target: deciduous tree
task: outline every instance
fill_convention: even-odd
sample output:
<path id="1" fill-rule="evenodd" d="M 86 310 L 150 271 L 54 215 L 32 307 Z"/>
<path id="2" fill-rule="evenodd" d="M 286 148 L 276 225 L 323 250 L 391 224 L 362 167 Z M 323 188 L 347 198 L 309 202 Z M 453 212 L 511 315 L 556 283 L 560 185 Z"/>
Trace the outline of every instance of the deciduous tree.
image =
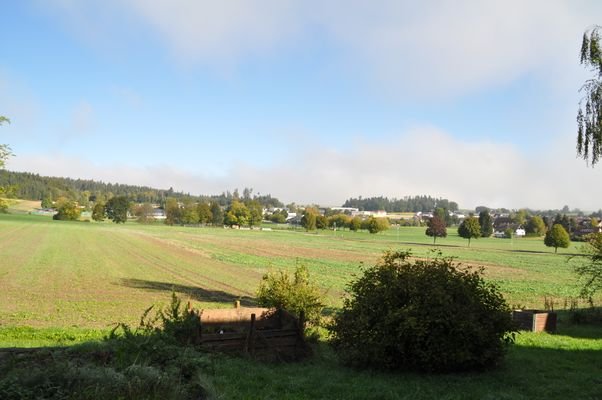
<path id="1" fill-rule="evenodd" d="M 468 248 L 472 238 L 479 238 L 481 235 L 481 227 L 477 218 L 475 217 L 467 217 L 463 221 L 458 228 L 458 234 L 463 238 L 468 239 Z"/>
<path id="2" fill-rule="evenodd" d="M 317 217 L 319 214 L 318 210 L 312 207 L 307 207 L 304 211 L 301 220 L 301 224 L 306 230 L 307 231 L 315 230 L 316 228 L 316 221 Z"/>
<path id="3" fill-rule="evenodd" d="M 561 224 L 554 224 L 550 230 L 546 234 L 544 240 L 544 244 L 549 247 L 555 247 L 555 253 L 557 253 L 558 247 L 567 248 L 570 244 L 570 239 L 569 235 L 565 229 Z"/>
<path id="4" fill-rule="evenodd" d="M 360 217 L 358 216 L 356 216 L 352 218 L 349 225 L 350 230 L 354 231 L 354 232 L 359 230 L 360 228 L 361 230 L 362 222 L 362 221 Z"/>
<path id="5" fill-rule="evenodd" d="M 490 215 L 488 210 L 484 210 L 479 213 L 479 223 L 481 231 L 481 236 L 484 237 L 490 237 L 493 233 L 493 226 L 492 219 Z"/>
<path id="6" fill-rule="evenodd" d="M 316 228 L 321 230 L 329 228 L 328 227 L 328 219 L 326 216 L 322 215 L 318 215 L 316 218 Z"/>
<path id="7" fill-rule="evenodd" d="M 599 32 L 600 26 L 595 27 L 586 31 L 583 36 L 580 57 L 581 64 L 588 68 L 593 72 L 594 76 L 585 82 L 580 91 L 585 93 L 580 102 L 577 117 L 578 132 L 577 137 L 577 152 L 585 161 L 593 166 L 598 162 L 602 151 L 602 53 L 601 40 Z"/>
<path id="8" fill-rule="evenodd" d="M 513 221 L 519 225 L 524 225 L 526 221 L 527 217 L 527 211 L 523 209 L 519 210 L 513 215 Z"/>
<path id="9" fill-rule="evenodd" d="M 345 214 L 340 213 L 338 214 L 332 215 L 329 219 L 329 226 L 333 228 L 334 229 L 343 229 L 350 226 L 351 221 L 351 217 Z"/>
<path id="10" fill-rule="evenodd" d="M 81 211 L 78 206 L 74 201 L 65 201 L 59 206 L 57 214 L 56 213 L 53 217 L 54 220 L 68 220 L 73 221 L 78 219 L 81 215 Z"/>
<path id="11" fill-rule="evenodd" d="M 181 222 L 182 211 L 179 203 L 176 198 L 169 197 L 165 202 L 164 209 L 166 218 L 164 223 L 168 225 L 180 224 Z"/>
<path id="12" fill-rule="evenodd" d="M 526 233 L 533 234 L 533 235 L 542 236 L 544 235 L 546 231 L 546 227 L 545 223 L 541 217 L 536 215 L 537 216 L 532 216 L 528 221 L 525 228 Z"/>
<path id="13" fill-rule="evenodd" d="M 447 236 L 447 230 L 445 222 L 439 215 L 436 215 L 427 222 L 427 228 L 425 234 L 428 236 L 433 237 L 433 242 L 435 245 L 437 237 L 443 237 L 443 238 Z"/>
<path id="14" fill-rule="evenodd" d="M 375 234 L 384 231 L 388 230 L 390 228 L 390 224 L 387 218 L 376 218 L 372 216 L 366 221 L 366 226 L 368 230 L 371 234 Z"/>
<path id="15" fill-rule="evenodd" d="M 53 206 L 52 198 L 50 195 L 46 195 L 42 198 L 41 203 L 41 207 L 44 208 L 52 208 Z"/>
<path id="16" fill-rule="evenodd" d="M 207 224 L 212 222 L 212 214 L 210 206 L 207 202 L 199 202 L 197 205 L 198 222 L 202 224 Z"/>
<path id="17" fill-rule="evenodd" d="M 263 218 L 263 208 L 260 202 L 256 200 L 249 200 L 246 205 L 249 211 L 248 223 L 250 227 L 257 226 L 261 225 Z"/>
<path id="18" fill-rule="evenodd" d="M 596 233 L 591 235 L 590 234 L 585 250 L 589 258 L 588 262 L 579 264 L 575 267 L 575 271 L 583 281 L 583 286 L 581 290 L 581 296 L 590 299 L 602 288 L 602 233 Z"/>
<path id="19" fill-rule="evenodd" d="M 115 223 L 125 223 L 127 220 L 127 215 L 129 208 L 130 202 L 126 196 L 116 196 L 107 201 L 105 208 L 106 216 Z"/>
<path id="20" fill-rule="evenodd" d="M 182 210 L 181 222 L 184 224 L 189 225 L 197 224 L 199 221 L 199 216 L 197 210 L 197 205 L 190 199 L 185 199 L 184 204 Z"/>
<path id="21" fill-rule="evenodd" d="M 275 223 L 285 223 L 288 216 L 288 212 L 284 209 L 281 210 L 273 212 L 271 216 L 269 217 L 270 221 L 271 221 Z"/>
<path id="22" fill-rule="evenodd" d="M 224 215 L 223 211 L 219 203 L 215 202 L 211 202 L 210 206 L 211 214 L 211 223 L 215 226 L 219 226 L 224 224 Z"/>
<path id="23" fill-rule="evenodd" d="M 92 218 L 93 220 L 98 222 L 102 221 L 106 218 L 105 207 L 105 203 L 98 201 L 97 201 L 93 209 L 92 214 Z"/>
<path id="24" fill-rule="evenodd" d="M 224 223 L 229 226 L 233 226 L 235 225 L 242 226 L 246 226 L 249 222 L 250 214 L 249 210 L 245 205 L 245 204 L 237 200 L 233 200 L 226 212 L 224 219 Z"/>

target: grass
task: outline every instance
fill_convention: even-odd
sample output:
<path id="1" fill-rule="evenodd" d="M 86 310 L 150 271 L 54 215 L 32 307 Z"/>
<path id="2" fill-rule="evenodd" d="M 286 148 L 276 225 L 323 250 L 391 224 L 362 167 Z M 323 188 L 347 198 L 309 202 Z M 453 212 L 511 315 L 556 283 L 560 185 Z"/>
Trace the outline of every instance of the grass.
<path id="1" fill-rule="evenodd" d="M 9 326 L 7 327 L 0 327 L 0 341 L 3 347 L 26 348 L 41 347 L 64 346 L 69 346 L 95 340 L 100 340 L 109 334 L 109 330 L 90 329 L 80 328 L 35 328 L 24 326 L 21 327 Z"/>
<path id="2" fill-rule="evenodd" d="M 505 363 L 497 370 L 480 373 L 429 375 L 409 373 L 388 373 L 354 370 L 340 366 L 330 349 L 323 345 L 318 347 L 316 358 L 299 365 L 267 365 L 239 359 L 227 359 L 217 363 L 212 383 L 223 399 L 376 399 L 564 399 L 568 398 L 599 399 L 602 392 L 602 366 L 600 362 L 602 347 L 601 329 L 596 330 L 598 339 L 592 340 L 571 336 L 591 332 L 586 328 L 568 327 L 556 335 L 527 333 L 519 335 L 516 345 L 511 347 Z"/>
<path id="3" fill-rule="evenodd" d="M 249 399 L 347 399 L 351 400 L 384 399 L 599 399 L 602 392 L 602 366 L 600 362 L 602 349 L 602 328 L 570 325 L 562 322 L 557 334 L 521 333 L 501 366 L 495 370 L 478 373 L 444 374 L 425 374 L 355 370 L 341 366 L 330 348 L 322 341 L 314 346 L 314 357 L 303 362 L 292 364 L 265 364 L 248 359 L 206 354 L 193 347 L 176 346 L 168 340 L 152 336 L 120 337 L 59 348 L 46 348 L 34 351 L 10 353 L 0 351 L 0 397 L 7 399 L 51 398 L 105 399 L 118 398 L 139 399 L 158 398 L 175 399 L 198 398 L 238 400 Z"/>
<path id="4" fill-rule="evenodd" d="M 326 294 L 329 307 L 339 307 L 346 283 L 360 271 L 360 263 L 373 264 L 386 249 L 411 249 L 416 257 L 432 257 L 432 239 L 424 236 L 424 228 L 401 228 L 375 235 L 345 231 L 309 233 L 287 229 L 241 231 L 226 229 L 178 227 L 155 225 L 69 222 L 53 221 L 49 217 L 0 214 L 0 347 L 48 347 L 38 351 L 7 358 L 0 350 L 0 377 L 2 394 L 20 390 L 30 390 L 19 379 L 26 375 L 41 381 L 42 388 L 60 387 L 68 392 L 55 394 L 54 398 L 183 398 L 201 389 L 209 398 L 222 399 L 463 399 L 566 398 L 601 399 L 602 387 L 602 328 L 570 325 L 563 315 L 557 335 L 522 333 L 511 348 L 505 363 L 498 370 L 477 374 L 423 375 L 358 371 L 341 367 L 325 342 L 318 342 L 314 358 L 300 364 L 260 364 L 250 360 L 204 355 L 195 350 L 160 346 L 148 353 L 133 354 L 119 343 L 100 340 L 117 321 L 135 324 L 148 305 L 166 302 L 172 290 L 198 308 L 229 306 L 235 298 L 252 305 L 255 291 L 263 273 L 274 267 L 293 270 L 297 263 L 305 263 Z M 438 240 L 435 248 L 467 265 L 483 265 L 486 278 L 497 282 L 510 303 L 542 308 L 545 296 L 561 307 L 567 297 L 578 295 L 579 285 L 572 270 L 579 257 L 569 262 L 567 256 L 581 253 L 577 243 L 555 255 L 540 239 L 474 239 L 470 247 L 450 229 L 448 238 Z M 180 385 L 179 377 L 187 364 L 195 373 Z M 152 386 L 156 380 L 178 384 Z M 153 351 L 166 358 L 152 359 Z M 107 361 L 102 354 L 117 358 Z"/>
<path id="5" fill-rule="evenodd" d="M 0 271 L 0 324 L 14 326 L 87 328 L 104 329 L 119 321 L 133 323 L 148 305 L 162 301 L 172 289 L 198 307 L 225 307 L 237 298 L 252 304 L 255 291 L 262 275 L 268 270 L 279 268 L 293 270 L 297 263 L 305 263 L 326 294 L 326 302 L 331 307 L 339 307 L 345 286 L 353 275 L 359 272 L 360 263 L 372 264 L 388 249 L 411 249 L 416 257 L 432 257 L 433 245 L 422 228 L 409 227 L 374 235 L 363 232 L 329 231 L 309 234 L 299 230 L 245 231 L 211 228 L 169 227 L 162 225 L 95 223 L 52 221 L 49 217 L 22 215 L 0 215 L 0 253 L 3 259 Z M 574 245 L 557 255 L 543 245 L 542 240 L 529 238 L 508 240 L 492 238 L 473 240 L 470 248 L 450 229 L 449 237 L 438 241 L 437 249 L 467 265 L 485 266 L 485 276 L 499 284 L 509 303 L 541 308 L 545 297 L 557 298 L 557 303 L 578 295 L 579 285 L 573 272 L 573 265 L 580 260 L 576 256 L 570 263 L 566 254 L 579 254 L 579 245 Z"/>

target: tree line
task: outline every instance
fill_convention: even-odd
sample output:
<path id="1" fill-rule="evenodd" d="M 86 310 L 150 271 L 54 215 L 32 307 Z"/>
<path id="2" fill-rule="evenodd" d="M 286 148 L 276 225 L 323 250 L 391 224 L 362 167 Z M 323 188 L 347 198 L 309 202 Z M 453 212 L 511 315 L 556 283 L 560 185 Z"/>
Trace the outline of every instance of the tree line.
<path id="1" fill-rule="evenodd" d="M 361 229 L 366 230 L 374 234 L 379 232 L 388 230 L 390 226 L 388 218 L 376 218 L 372 216 L 364 220 L 358 216 L 353 217 L 343 213 L 328 215 L 322 215 L 316 207 L 307 207 L 303 212 L 300 222 L 301 226 L 308 231 L 320 229 L 329 229 L 338 230 L 348 229 L 351 231 L 357 231 Z"/>
<path id="2" fill-rule="evenodd" d="M 407 196 L 400 199 L 394 198 L 390 199 L 384 196 L 364 198 L 351 198 L 345 201 L 342 207 L 350 207 L 357 208 L 361 211 L 374 211 L 383 210 L 389 212 L 429 212 L 439 207 L 444 208 L 452 212 L 458 210 L 458 203 L 442 198 L 437 198 L 424 195 L 418 196 Z"/>
<path id="3" fill-rule="evenodd" d="M 193 201 L 217 202 L 220 206 L 227 206 L 234 200 L 246 201 L 252 199 L 257 201 L 265 207 L 283 207 L 283 203 L 270 195 L 254 194 L 252 188 L 244 188 L 241 194 L 237 188 L 233 191 L 225 191 L 218 195 L 203 195 L 195 196 L 188 193 L 178 192 L 171 188 L 166 190 L 142 186 L 113 183 L 92 180 L 42 176 L 32 173 L 0 170 L 0 186 L 12 188 L 12 195 L 17 198 L 29 200 L 41 200 L 44 207 L 52 207 L 55 202 L 62 198 L 77 202 L 80 206 L 88 207 L 99 201 L 106 202 L 112 197 L 125 196 L 132 202 L 157 204 L 163 208 L 168 197 L 180 200 L 189 199 Z"/>
<path id="4" fill-rule="evenodd" d="M 205 225 L 239 227 L 259 227 L 264 220 L 280 223 L 285 222 L 287 214 L 286 210 L 276 210 L 270 214 L 264 214 L 264 208 L 258 200 L 254 199 L 244 201 L 234 200 L 226 207 L 222 207 L 218 202 L 195 202 L 188 198 L 181 201 L 175 198 L 167 198 L 163 212 L 164 223 L 168 225 Z M 326 216 L 321 214 L 316 207 L 308 207 L 303 210 L 302 216 L 299 221 L 300 225 L 308 231 L 323 229 L 344 230 L 357 231 L 363 229 L 373 233 L 384 231 L 390 228 L 390 224 L 387 218 L 380 218 L 370 217 L 364 220 L 358 216 L 352 217 L 343 213 Z M 108 219 L 116 223 L 125 223 L 129 217 L 135 217 L 139 223 L 150 223 L 155 222 L 157 209 L 149 203 L 133 203 L 125 196 L 116 196 L 105 202 L 97 201 L 92 210 L 92 219 L 99 222 Z M 58 212 L 52 217 L 57 220 L 77 220 L 81 214 L 81 209 L 74 201 L 63 199 L 57 207 Z"/>
<path id="5" fill-rule="evenodd" d="M 571 219 L 564 215 L 557 214 L 554 220 L 550 220 L 546 217 L 542 217 L 538 215 L 531 215 L 527 216 L 526 213 L 518 213 L 512 218 L 516 221 L 520 221 L 519 226 L 525 226 L 525 232 L 532 236 L 544 236 L 544 244 L 549 247 L 553 247 L 556 253 L 558 248 L 568 248 L 571 242 L 571 237 L 569 233 L 571 230 Z M 492 217 L 488 210 L 485 209 L 480 211 L 478 217 L 471 215 L 464 219 L 459 225 L 457 229 L 458 235 L 463 238 L 468 240 L 469 247 L 472 239 L 476 239 L 482 237 L 490 237 L 494 231 L 494 225 Z M 425 232 L 427 236 L 433 237 L 433 244 L 435 244 L 437 238 L 443 238 L 447 237 L 447 226 L 444 209 L 437 209 L 432 217 L 427 222 L 427 228 Z M 512 227 L 505 230 L 505 237 L 511 238 L 514 234 Z M 597 226 L 598 222 L 595 218 L 590 221 L 592 227 Z M 591 235 L 586 235 L 585 240 L 591 237 Z"/>

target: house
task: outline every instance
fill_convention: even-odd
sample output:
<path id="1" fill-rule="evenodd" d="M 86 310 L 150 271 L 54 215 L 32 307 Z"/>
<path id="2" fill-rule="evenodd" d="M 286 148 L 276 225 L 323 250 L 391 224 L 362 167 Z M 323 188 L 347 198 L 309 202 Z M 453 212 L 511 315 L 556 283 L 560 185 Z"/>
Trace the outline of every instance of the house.
<path id="1" fill-rule="evenodd" d="M 164 210 L 160 208 L 154 208 L 152 213 L 151 216 L 153 218 L 157 220 L 165 220 L 166 218 L 165 210 Z"/>
<path id="2" fill-rule="evenodd" d="M 358 208 L 350 207 L 332 207 L 331 210 L 334 211 L 354 216 L 355 214 L 356 216 L 359 211 L 359 209 Z"/>

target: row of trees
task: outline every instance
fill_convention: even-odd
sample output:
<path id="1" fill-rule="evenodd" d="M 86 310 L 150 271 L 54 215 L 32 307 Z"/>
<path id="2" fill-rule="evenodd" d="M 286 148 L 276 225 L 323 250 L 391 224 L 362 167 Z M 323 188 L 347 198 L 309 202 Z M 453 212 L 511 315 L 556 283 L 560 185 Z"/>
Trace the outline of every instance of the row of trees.
<path id="1" fill-rule="evenodd" d="M 165 203 L 164 211 L 165 215 L 165 223 L 169 225 L 185 225 L 244 226 L 252 227 L 260 225 L 264 218 L 262 205 L 256 200 L 241 201 L 233 200 L 229 206 L 224 209 L 216 202 L 194 202 L 188 198 L 181 202 L 174 198 L 168 198 Z M 386 218 L 376 218 L 372 217 L 363 220 L 359 217 L 351 217 L 345 214 L 321 215 L 317 208 L 309 207 L 304 210 L 300 223 L 308 231 L 319 229 L 348 229 L 354 231 L 364 229 L 372 233 L 376 233 L 389 229 L 390 225 Z M 137 217 L 138 222 L 145 223 L 154 222 L 156 209 L 149 203 L 137 204 L 131 203 L 126 196 L 116 196 L 106 202 L 96 202 L 92 211 L 92 219 L 96 221 L 102 221 L 107 218 L 117 223 L 126 223 L 129 214 Z M 80 217 L 80 211 L 75 202 L 66 200 L 59 205 L 55 219 L 65 219 L 74 220 Z M 277 210 L 270 215 L 266 215 L 265 219 L 280 223 L 285 222 L 288 214 L 286 210 Z M 72 210 L 77 209 L 77 214 Z"/>
<path id="2" fill-rule="evenodd" d="M 529 221 L 529 228 L 534 232 L 545 234 L 544 244 L 549 247 L 554 247 L 556 252 L 559 247 L 566 248 L 570 245 L 570 237 L 568 233 L 561 223 L 554 223 L 550 229 L 546 229 L 545 223 L 541 217 L 537 216 L 533 216 Z M 489 237 L 493 234 L 493 226 L 490 215 L 488 211 L 482 210 L 478 218 L 472 216 L 465 219 L 458 227 L 458 235 L 463 238 L 468 239 L 468 247 L 472 238 Z M 447 237 L 447 227 L 444 218 L 436 213 L 427 223 L 426 235 L 432 237 L 434 245 L 437 238 L 443 237 Z M 513 235 L 511 231 L 507 236 Z"/>
<path id="3" fill-rule="evenodd" d="M 380 218 L 370 217 L 366 219 L 362 219 L 358 216 L 352 217 L 348 215 L 340 213 L 329 216 L 323 215 L 314 207 L 309 207 L 304 210 L 300 223 L 308 231 L 319 229 L 348 229 L 352 231 L 357 231 L 361 229 L 367 230 L 374 234 L 383 231 L 388 230 L 390 226 L 388 219 L 384 218 Z"/>

